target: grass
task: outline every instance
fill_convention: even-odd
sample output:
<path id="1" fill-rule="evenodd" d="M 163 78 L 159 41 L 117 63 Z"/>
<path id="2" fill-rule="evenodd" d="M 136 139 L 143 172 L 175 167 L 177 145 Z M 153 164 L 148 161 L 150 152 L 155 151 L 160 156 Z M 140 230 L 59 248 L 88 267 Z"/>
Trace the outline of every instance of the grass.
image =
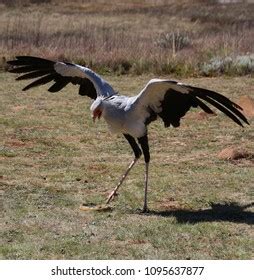
<path id="1" fill-rule="evenodd" d="M 3 68 L 5 60 L 19 54 L 29 54 L 76 62 L 88 65 L 101 73 L 112 72 L 120 75 L 128 73 L 135 74 L 155 73 L 160 74 L 172 74 L 180 76 L 215 76 L 223 74 L 230 75 L 253 75 L 253 62 L 254 30 L 254 3 L 244 3 L 221 5 L 215 1 L 183 0 L 157 1 L 149 0 L 127 1 L 117 0 L 109 2 L 99 0 L 93 1 L 23 1 L 0 1 L 0 56 L 3 57 L 2 66 Z M 230 66 L 225 67 L 224 61 L 229 58 L 232 60 Z M 239 57 L 244 59 L 239 63 Z"/>
<path id="2" fill-rule="evenodd" d="M 1 111 L 0 185 L 1 227 L 0 259 L 253 259 L 254 238 L 253 233 L 254 215 L 253 160 L 245 159 L 230 162 L 217 159 L 217 154 L 226 146 L 239 146 L 253 152 L 253 124 L 245 129 L 239 128 L 222 115 L 201 120 L 196 117 L 196 111 L 190 112 L 179 129 L 164 129 L 160 121 L 150 125 L 151 162 L 149 196 L 149 207 L 151 211 L 147 216 L 139 213 L 143 200 L 143 181 L 144 165 L 141 159 L 120 190 L 120 194 L 113 203 L 113 210 L 109 212 L 81 212 L 78 207 L 83 203 L 103 203 L 131 159 L 132 155 L 129 147 L 123 137 L 109 134 L 103 121 L 93 124 L 89 113 L 90 100 L 77 95 L 75 87 L 70 87 L 57 94 L 48 93 L 44 87 L 25 93 L 21 92 L 22 83 L 15 83 L 12 74 L 0 73 Z M 241 95 L 253 90 L 253 81 L 249 78 L 206 78 L 192 79 L 188 78 L 182 81 L 216 90 L 235 100 Z M 116 89 L 125 94 L 137 93 L 153 75 L 143 75 L 136 77 L 126 75 L 121 77 L 113 76 L 106 76 Z"/>

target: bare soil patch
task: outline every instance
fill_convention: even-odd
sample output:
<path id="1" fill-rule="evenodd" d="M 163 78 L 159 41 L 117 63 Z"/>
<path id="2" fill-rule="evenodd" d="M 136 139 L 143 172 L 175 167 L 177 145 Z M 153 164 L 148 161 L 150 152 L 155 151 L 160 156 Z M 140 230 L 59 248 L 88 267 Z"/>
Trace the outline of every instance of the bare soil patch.
<path id="1" fill-rule="evenodd" d="M 201 120 L 199 121 L 207 120 L 212 117 L 216 116 L 215 112 L 214 114 L 209 114 L 203 111 L 198 111 L 200 112 L 191 112 L 186 114 L 185 118 L 187 118 L 191 120 Z"/>
<path id="2" fill-rule="evenodd" d="M 218 158 L 226 160 L 232 160 L 249 159 L 254 159 L 254 153 L 252 153 L 240 147 L 228 147 L 224 149 L 218 154 Z"/>
<path id="3" fill-rule="evenodd" d="M 254 115 L 254 99 L 251 97 L 247 95 L 243 95 L 245 96 L 242 96 L 238 99 L 237 104 L 238 104 L 242 107 L 243 111 L 244 114 L 248 117 L 253 117 Z"/>

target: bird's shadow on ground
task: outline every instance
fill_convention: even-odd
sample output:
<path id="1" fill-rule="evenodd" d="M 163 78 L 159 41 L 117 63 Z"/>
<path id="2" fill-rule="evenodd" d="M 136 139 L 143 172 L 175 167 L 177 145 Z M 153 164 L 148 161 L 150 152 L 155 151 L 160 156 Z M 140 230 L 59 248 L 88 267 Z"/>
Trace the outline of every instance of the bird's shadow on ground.
<path id="1" fill-rule="evenodd" d="M 183 209 L 161 210 L 163 211 L 153 210 L 149 211 L 146 215 L 158 216 L 167 217 L 175 217 L 178 223 L 189 223 L 193 224 L 203 222 L 224 221 L 236 223 L 243 223 L 247 224 L 252 225 L 254 224 L 254 213 L 246 209 L 254 206 L 254 202 L 244 205 L 240 205 L 234 202 L 232 203 L 211 203 L 210 208 L 204 209 L 192 210 L 194 209 Z"/>

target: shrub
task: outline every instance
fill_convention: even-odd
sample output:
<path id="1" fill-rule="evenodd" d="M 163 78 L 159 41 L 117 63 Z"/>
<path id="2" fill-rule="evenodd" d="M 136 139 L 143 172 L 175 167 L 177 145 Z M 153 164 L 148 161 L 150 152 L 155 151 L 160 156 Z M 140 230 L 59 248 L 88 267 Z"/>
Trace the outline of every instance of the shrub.
<path id="1" fill-rule="evenodd" d="M 157 46 L 164 49 L 171 49 L 177 52 L 183 49 L 184 48 L 188 47 L 191 45 L 191 41 L 189 36 L 185 33 L 180 33 L 178 30 L 177 32 L 167 33 L 162 33 L 155 43 L 156 45 Z"/>
<path id="2" fill-rule="evenodd" d="M 226 72 L 228 72 L 228 70 L 231 66 L 232 62 L 232 58 L 230 57 L 220 58 L 222 57 L 213 57 L 208 63 L 204 63 L 201 70 L 203 74 L 204 74 L 207 76 L 211 76 L 215 74 L 222 74 Z"/>
<path id="3" fill-rule="evenodd" d="M 250 74 L 254 73 L 254 53 L 249 55 L 228 56 L 226 57 L 215 57 L 211 59 L 208 63 L 204 63 L 201 68 L 201 73 L 207 76 L 210 76 L 222 74 L 232 74 L 243 75 Z"/>
<path id="4" fill-rule="evenodd" d="M 233 63 L 232 67 L 235 69 L 236 73 L 242 75 L 254 73 L 254 54 L 250 54 L 252 55 L 247 55 L 237 56 L 233 62 Z"/>

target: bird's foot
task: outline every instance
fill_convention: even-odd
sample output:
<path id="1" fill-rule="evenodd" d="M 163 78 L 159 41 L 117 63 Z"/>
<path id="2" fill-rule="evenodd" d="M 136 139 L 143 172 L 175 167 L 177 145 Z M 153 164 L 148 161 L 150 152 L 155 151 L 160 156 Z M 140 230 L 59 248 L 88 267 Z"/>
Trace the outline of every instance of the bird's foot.
<path id="1" fill-rule="evenodd" d="M 147 204 L 147 200 L 145 199 L 142 211 L 140 212 L 143 213 L 148 213 L 149 211 Z"/>
<path id="2" fill-rule="evenodd" d="M 143 209 L 141 209 L 143 210 L 140 212 L 145 214 L 150 212 L 151 211 L 147 208 Z"/>
<path id="3" fill-rule="evenodd" d="M 151 211 L 146 207 L 141 208 L 143 209 L 139 209 L 139 212 L 142 214 L 147 214 Z"/>

